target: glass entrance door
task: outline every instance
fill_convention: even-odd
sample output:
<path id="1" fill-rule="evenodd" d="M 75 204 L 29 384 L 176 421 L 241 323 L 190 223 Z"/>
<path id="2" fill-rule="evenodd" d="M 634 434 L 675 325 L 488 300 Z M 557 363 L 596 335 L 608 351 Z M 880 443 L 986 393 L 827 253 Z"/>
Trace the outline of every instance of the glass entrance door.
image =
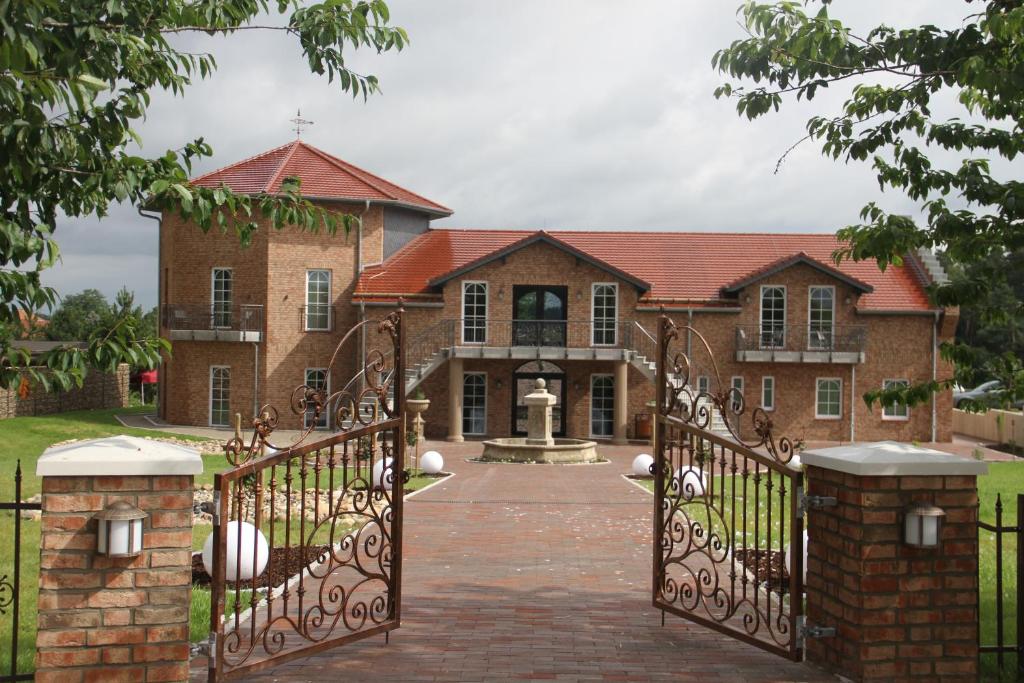
<path id="1" fill-rule="evenodd" d="M 519 436 L 526 436 L 528 428 L 528 411 L 524 398 L 534 391 L 536 379 L 541 378 L 545 380 L 547 391 L 557 397 L 557 402 L 552 408 L 552 435 L 560 437 L 565 437 L 564 407 L 566 395 L 565 373 L 559 366 L 547 361 L 531 361 L 520 366 L 513 375 L 512 390 L 512 405 L 513 409 L 512 422 L 512 434 Z"/>
<path id="2" fill-rule="evenodd" d="M 516 285 L 513 289 L 514 302 L 513 345 L 520 346 L 566 346 L 567 295 L 567 286 L 552 286 Z"/>

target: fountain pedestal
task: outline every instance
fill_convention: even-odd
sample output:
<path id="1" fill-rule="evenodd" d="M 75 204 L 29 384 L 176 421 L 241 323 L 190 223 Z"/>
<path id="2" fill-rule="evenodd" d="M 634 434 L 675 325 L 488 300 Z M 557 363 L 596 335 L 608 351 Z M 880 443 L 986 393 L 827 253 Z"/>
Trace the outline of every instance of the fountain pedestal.
<path id="1" fill-rule="evenodd" d="M 527 438 L 502 438 L 485 441 L 481 459 L 493 461 L 531 463 L 576 463 L 593 462 L 597 460 L 596 442 L 574 439 L 553 439 L 552 434 L 552 410 L 557 401 L 557 397 L 547 392 L 545 380 L 537 378 L 534 391 L 523 398 L 528 408 Z"/>

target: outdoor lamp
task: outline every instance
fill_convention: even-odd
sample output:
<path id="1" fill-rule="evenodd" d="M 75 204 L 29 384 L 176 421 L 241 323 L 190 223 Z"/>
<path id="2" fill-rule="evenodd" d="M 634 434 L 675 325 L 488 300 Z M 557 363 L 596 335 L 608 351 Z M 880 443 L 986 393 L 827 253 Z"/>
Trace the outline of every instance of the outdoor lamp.
<path id="1" fill-rule="evenodd" d="M 134 557 L 141 553 L 143 546 L 143 520 L 149 515 L 141 510 L 124 501 L 117 501 L 95 515 L 98 522 L 97 554 L 109 557 Z"/>
<path id="2" fill-rule="evenodd" d="M 904 543 L 910 547 L 923 548 L 936 548 L 939 544 L 942 524 L 945 513 L 942 509 L 927 503 L 917 502 L 908 507 L 905 511 L 904 526 Z"/>

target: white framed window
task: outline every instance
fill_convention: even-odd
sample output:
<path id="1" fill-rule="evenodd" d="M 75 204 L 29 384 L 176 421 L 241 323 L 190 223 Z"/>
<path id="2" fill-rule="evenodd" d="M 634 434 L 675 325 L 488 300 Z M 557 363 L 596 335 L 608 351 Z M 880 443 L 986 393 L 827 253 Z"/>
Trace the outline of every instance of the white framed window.
<path id="1" fill-rule="evenodd" d="M 605 374 L 593 374 L 591 378 L 590 396 L 591 402 L 590 430 L 591 436 L 599 438 L 611 438 L 614 434 L 614 376 Z"/>
<path id="2" fill-rule="evenodd" d="M 808 303 L 808 349 L 827 350 L 833 349 L 835 308 L 835 286 L 811 286 L 809 290 Z"/>
<path id="3" fill-rule="evenodd" d="M 233 272 L 231 268 L 213 268 L 211 274 L 211 328 L 216 329 L 226 329 L 231 327 L 232 309 Z"/>
<path id="4" fill-rule="evenodd" d="M 331 329 L 331 271 L 324 269 L 306 270 L 306 294 L 305 327 L 306 331 L 327 331 Z"/>
<path id="5" fill-rule="evenodd" d="M 210 366 L 209 402 L 209 420 L 211 426 L 230 426 L 230 366 Z"/>
<path id="6" fill-rule="evenodd" d="M 893 402 L 883 406 L 882 415 L 883 420 L 900 421 L 904 421 L 909 420 L 909 406 Z M 887 390 L 910 386 L 909 380 L 905 379 L 885 379 L 883 382 L 883 389 Z"/>
<path id="7" fill-rule="evenodd" d="M 322 390 L 325 398 L 329 395 L 330 391 L 329 386 L 329 374 L 327 368 L 306 368 L 304 372 L 304 384 L 308 387 L 314 389 Z M 316 417 L 315 425 L 313 420 L 315 411 L 312 407 L 308 408 L 304 415 L 304 428 L 308 428 L 312 426 L 317 429 L 325 429 L 328 427 L 330 410 L 328 406 L 324 405 L 321 414 Z"/>
<path id="8" fill-rule="evenodd" d="M 762 409 L 769 412 L 775 410 L 775 382 L 774 377 L 770 376 L 762 377 L 761 398 L 761 405 Z"/>
<path id="9" fill-rule="evenodd" d="M 487 373 L 463 373 L 463 434 L 468 435 L 482 435 L 486 434 Z"/>
<path id="10" fill-rule="evenodd" d="M 815 415 L 816 419 L 840 419 L 842 414 L 842 380 L 838 378 L 819 378 L 816 380 Z"/>
<path id="11" fill-rule="evenodd" d="M 592 344 L 596 346 L 614 346 L 617 342 L 617 297 L 618 289 L 616 283 L 594 283 L 592 287 Z"/>
<path id="12" fill-rule="evenodd" d="M 744 384 L 744 378 L 741 376 L 733 376 L 730 383 L 731 389 L 736 390 L 732 392 L 730 397 L 732 409 L 735 412 L 740 410 L 743 406 Z M 737 391 L 739 395 L 739 399 L 734 395 Z"/>
<path id="13" fill-rule="evenodd" d="M 703 394 L 704 393 L 708 393 L 710 389 L 710 381 L 709 377 L 705 375 L 700 375 L 702 376 L 698 376 L 698 392 Z"/>
<path id="14" fill-rule="evenodd" d="M 463 343 L 485 343 L 487 333 L 488 287 L 487 282 L 465 281 L 462 289 L 463 299 L 463 312 L 462 339 Z"/>
<path id="15" fill-rule="evenodd" d="M 760 347 L 765 349 L 784 348 L 785 344 L 786 300 L 786 287 L 779 285 L 762 285 L 760 291 Z"/>

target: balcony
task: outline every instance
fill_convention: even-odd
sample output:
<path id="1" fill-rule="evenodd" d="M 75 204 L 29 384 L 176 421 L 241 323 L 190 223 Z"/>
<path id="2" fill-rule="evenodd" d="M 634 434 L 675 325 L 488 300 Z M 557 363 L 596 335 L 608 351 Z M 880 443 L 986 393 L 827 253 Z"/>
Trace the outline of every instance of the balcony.
<path id="1" fill-rule="evenodd" d="M 166 336 L 173 341 L 187 340 L 198 341 L 260 342 L 262 338 L 263 318 L 263 306 L 255 305 L 219 306 L 215 308 L 208 305 L 192 305 L 167 304 L 162 307 L 161 325 L 166 329 Z"/>
<path id="2" fill-rule="evenodd" d="M 859 325 L 835 325 L 830 327 L 814 325 L 792 325 L 765 327 L 754 325 L 736 327 L 736 360 L 742 362 L 838 363 L 843 364 L 863 363 L 865 359 L 866 327 Z"/>
<path id="3" fill-rule="evenodd" d="M 620 320 L 613 323 L 605 323 L 586 320 L 499 320 L 489 319 L 475 324 L 457 320 L 446 320 L 445 332 L 455 357 L 472 358 L 497 358 L 567 360 L 628 360 L 630 351 L 634 350 L 633 338 L 636 331 L 633 322 Z"/>

